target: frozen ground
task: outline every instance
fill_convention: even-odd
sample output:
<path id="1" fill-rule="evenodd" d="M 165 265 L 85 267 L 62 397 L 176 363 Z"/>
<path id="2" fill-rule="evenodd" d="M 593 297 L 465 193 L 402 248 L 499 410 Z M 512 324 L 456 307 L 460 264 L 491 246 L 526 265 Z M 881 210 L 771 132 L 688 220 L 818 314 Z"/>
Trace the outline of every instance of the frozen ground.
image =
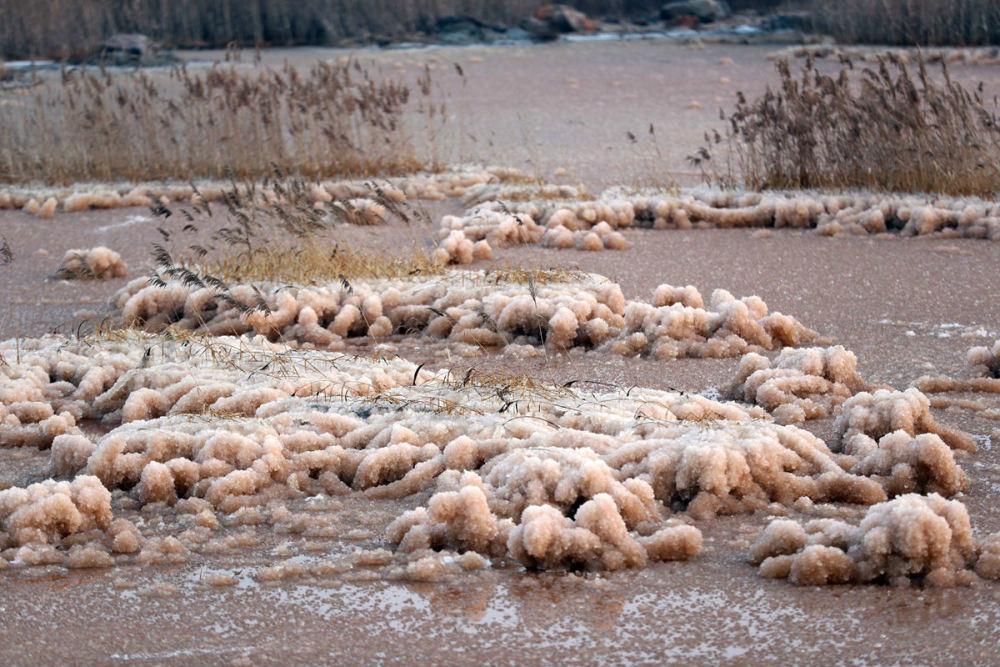
<path id="1" fill-rule="evenodd" d="M 521 664 L 528 662 L 682 664 L 996 664 L 1000 585 L 945 590 L 867 586 L 805 588 L 760 578 L 746 559 L 746 547 L 766 521 L 766 515 L 722 518 L 699 525 L 705 536 L 705 550 L 694 560 L 605 575 L 530 574 L 511 567 L 450 575 L 441 582 L 416 584 L 382 581 L 374 568 L 343 568 L 357 549 L 382 546 L 381 530 L 398 509 L 393 503 L 347 497 L 331 516 L 339 535 L 357 529 L 354 539 L 312 539 L 259 527 L 250 546 L 176 565 L 132 566 L 81 572 L 54 567 L 10 568 L 0 573 L 0 661 L 5 664 L 114 663 L 155 664 L 255 664 L 338 662 Z M 745 230 L 663 231 L 626 231 L 633 248 L 622 252 L 585 253 L 528 247 L 504 249 L 496 265 L 565 266 L 600 273 L 621 284 L 627 298 L 647 298 L 660 283 L 727 289 L 737 295 L 754 294 L 857 353 L 863 377 L 903 388 L 923 374 L 965 376 L 965 350 L 994 341 L 1000 329 L 1000 246 L 970 240 L 830 239 L 789 231 L 764 237 Z M 385 52 L 376 55 L 387 67 L 413 71 L 434 60 L 453 112 L 471 120 L 452 122 L 447 141 L 460 157 L 535 169 L 549 178 L 556 167 L 594 187 L 641 178 L 693 182 L 684 161 L 736 88 L 758 93 L 771 78 L 766 47 L 708 46 L 700 50 L 657 41 Z M 49 280 L 66 249 L 106 245 L 120 252 L 135 276 L 146 270 L 155 225 L 141 209 L 59 215 L 44 221 L 20 213 L 0 212 L 0 232 L 13 244 L 17 270 L 2 269 L 4 298 L 0 305 L 0 338 L 38 335 L 58 327 L 68 333 L 77 310 L 99 311 L 122 282 L 88 283 Z M 500 366 L 558 382 L 582 379 L 702 392 L 731 382 L 738 359 L 661 362 L 587 353 L 519 360 L 462 359 L 452 365 Z M 980 535 L 1000 530 L 1000 443 L 992 442 L 960 460 L 973 483 L 963 500 Z M 432 226 L 349 229 L 350 240 L 375 248 L 431 243 L 439 215 L 459 210 L 457 203 L 431 205 Z M 36 480 L 46 469 L 48 453 L 0 448 L 0 487 Z M 261 569 L 289 559 L 303 565 L 328 564 L 330 573 L 260 582 Z M 938 411 L 938 421 L 983 436 L 998 426 L 962 411 Z M 265 53 L 273 61 L 339 57 L 344 53 L 307 49 Z M 957 77 L 1000 83 L 994 67 L 958 68 Z M 662 161 L 651 146 L 636 148 L 625 137 L 630 130 L 642 141 L 654 122 Z M 414 342 L 399 351 L 416 362 L 443 363 Z M 827 419 L 807 425 L 823 438 L 832 432 Z M 228 586 L 211 585 L 219 573 L 233 577 Z M 452 69 L 460 62 L 467 84 Z"/>

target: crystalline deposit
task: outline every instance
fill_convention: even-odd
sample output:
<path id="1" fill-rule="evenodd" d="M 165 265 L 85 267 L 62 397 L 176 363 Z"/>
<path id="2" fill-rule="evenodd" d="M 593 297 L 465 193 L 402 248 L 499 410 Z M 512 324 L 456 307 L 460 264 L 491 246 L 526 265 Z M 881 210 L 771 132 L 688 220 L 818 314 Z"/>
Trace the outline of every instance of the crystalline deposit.
<path id="1" fill-rule="evenodd" d="M 750 550 L 750 562 L 759 565 L 761 575 L 770 578 L 784 578 L 795 584 L 812 585 L 885 582 L 898 585 L 918 581 L 933 586 L 967 585 L 974 579 L 973 568 L 986 578 L 996 578 L 996 538 L 986 541 L 981 557 L 973 535 L 969 517 L 964 505 L 956 501 L 949 501 L 936 494 L 922 496 L 910 494 L 873 506 L 857 526 L 834 520 L 815 520 L 802 525 L 790 520 L 775 520 L 763 531 Z"/>
<path id="2" fill-rule="evenodd" d="M 854 354 L 840 346 L 826 348 L 784 349 L 774 361 L 753 352 L 742 357 L 735 384 L 730 394 L 735 398 L 763 406 L 783 423 L 797 423 L 830 415 L 834 408 L 856 393 L 869 389 L 869 384 L 857 374 L 857 359 Z"/>
<path id="3" fill-rule="evenodd" d="M 334 350 L 343 348 L 343 338 L 417 333 L 459 344 L 496 349 L 510 344 L 545 345 L 556 350 L 580 347 L 607 349 L 624 356 L 646 354 L 662 359 L 681 357 L 729 357 L 752 351 L 802 345 L 817 336 L 793 317 L 770 311 L 759 297 L 737 299 L 725 290 L 714 290 L 706 306 L 691 306 L 687 301 L 663 298 L 674 288 L 660 286 L 656 303 L 626 300 L 619 286 L 600 276 L 589 274 L 520 283 L 489 272 L 454 272 L 434 279 L 386 280 L 308 287 L 236 285 L 225 296 L 213 288 L 191 288 L 175 282 L 160 287 L 143 278 L 132 281 L 114 297 L 125 325 L 157 332 L 169 326 L 217 335 L 261 334 L 269 338 Z M 704 303 L 696 290 L 688 295 L 690 303 Z"/>

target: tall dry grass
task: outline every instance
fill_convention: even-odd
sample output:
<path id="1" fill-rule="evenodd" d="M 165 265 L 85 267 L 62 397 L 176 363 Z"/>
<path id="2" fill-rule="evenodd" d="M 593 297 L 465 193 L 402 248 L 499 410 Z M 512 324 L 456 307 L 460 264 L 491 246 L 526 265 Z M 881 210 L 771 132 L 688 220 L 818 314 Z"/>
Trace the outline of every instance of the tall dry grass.
<path id="1" fill-rule="evenodd" d="M 832 35 L 841 43 L 865 43 L 895 45 L 976 46 L 1000 44 L 1000 3 L 995 0 L 839 0 L 832 2 L 814 0 L 817 29 Z"/>
<path id="2" fill-rule="evenodd" d="M 333 202 L 330 206 L 318 208 L 311 198 L 309 184 L 303 179 L 277 173 L 263 182 L 232 183 L 223 193 L 221 209 L 198 197 L 189 208 L 171 209 L 160 204 L 151 210 L 161 223 L 157 228 L 160 238 L 151 246 L 154 269 L 150 279 L 159 284 L 176 281 L 198 288 L 209 288 L 228 295 L 230 283 L 265 282 L 306 285 L 363 279 L 392 279 L 439 274 L 445 267 L 435 262 L 427 249 L 399 247 L 384 252 L 357 247 L 338 238 L 338 228 L 346 224 L 358 224 L 347 202 Z M 425 211 L 409 203 L 397 201 L 373 181 L 369 198 L 385 208 L 389 217 L 404 224 L 418 223 L 430 224 Z"/>
<path id="3" fill-rule="evenodd" d="M 326 44 L 343 39 L 397 34 L 419 29 L 445 14 L 468 14 L 488 21 L 507 21 L 539 4 L 530 0 L 348 0 L 33 0 L 0 0 L 0 51 L 9 58 L 43 57 L 80 58 L 92 53 L 101 40 L 117 32 L 137 32 L 146 34 L 172 47 L 222 47 L 234 42 L 247 46 L 259 45 Z"/>
<path id="4" fill-rule="evenodd" d="M 434 111 L 430 83 L 425 78 L 416 91 L 356 62 L 336 64 L 321 61 L 304 73 L 289 66 L 279 69 L 223 64 L 196 73 L 182 67 L 164 73 L 130 72 L 63 71 L 62 77 L 0 106 L 0 181 L 64 183 L 82 181 L 177 179 L 266 176 L 274 170 L 310 177 L 379 175 L 408 172 L 427 166 L 418 156 L 412 134 L 403 119 L 408 106 L 417 104 Z"/>
<path id="5" fill-rule="evenodd" d="M 102 39 L 117 32 L 142 32 L 170 47 L 223 47 L 234 42 L 243 46 L 270 45 L 334 44 L 347 39 L 366 41 L 431 30 L 438 19 L 449 16 L 467 16 L 496 26 L 515 26 L 546 0 L 30 0 L 0 0 L 0 57 L 17 58 L 41 57 L 82 58 L 92 54 Z M 570 4 L 594 16 L 655 16 L 664 0 L 568 0 Z M 733 8 L 772 9 L 780 0 L 732 0 Z"/>
<path id="6" fill-rule="evenodd" d="M 911 66 L 894 54 L 880 59 L 877 65 L 857 71 L 846 58 L 835 76 L 822 73 L 809 58 L 798 76 L 793 74 L 787 61 L 777 63 L 781 86 L 750 102 L 740 93 L 734 112 L 722 115 L 727 124 L 725 132 L 706 136 L 707 145 L 690 160 L 710 178 L 728 187 L 742 186 L 757 189 L 816 188 L 859 188 L 900 192 L 925 192 L 992 197 L 1000 190 L 1000 117 L 983 98 L 981 89 L 969 90 L 951 78 L 944 64 L 938 77 L 932 76 L 922 58 Z"/>

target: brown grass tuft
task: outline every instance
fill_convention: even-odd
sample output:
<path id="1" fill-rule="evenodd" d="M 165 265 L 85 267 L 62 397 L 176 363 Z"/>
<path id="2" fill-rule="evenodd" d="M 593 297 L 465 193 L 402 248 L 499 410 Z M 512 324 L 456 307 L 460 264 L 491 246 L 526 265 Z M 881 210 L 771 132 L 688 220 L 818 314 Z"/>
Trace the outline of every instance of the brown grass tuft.
<path id="1" fill-rule="evenodd" d="M 344 279 L 398 279 L 417 276 L 435 275 L 442 272 L 443 267 L 433 262 L 430 254 L 418 248 L 394 256 L 354 248 L 332 241 L 320 241 L 304 245 L 292 245 L 256 248 L 250 252 L 229 256 L 205 266 L 208 272 L 227 282 L 253 282 L 262 281 L 287 283 L 299 285 L 322 284 Z"/>

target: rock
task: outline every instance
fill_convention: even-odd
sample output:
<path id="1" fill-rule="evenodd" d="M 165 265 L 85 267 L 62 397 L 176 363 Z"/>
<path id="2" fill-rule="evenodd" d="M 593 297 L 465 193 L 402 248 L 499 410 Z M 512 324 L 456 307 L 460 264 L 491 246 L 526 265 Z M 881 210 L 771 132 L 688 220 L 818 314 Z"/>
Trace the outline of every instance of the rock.
<path id="1" fill-rule="evenodd" d="M 727 18 L 731 12 L 727 4 L 722 0 L 682 0 L 669 2 L 661 8 L 661 18 L 666 21 L 674 21 L 686 17 L 696 17 L 700 23 L 709 23 Z"/>
<path id="2" fill-rule="evenodd" d="M 93 61 L 114 65 L 149 65 L 168 64 L 175 61 L 173 54 L 168 51 L 162 51 L 157 44 L 144 34 L 115 34 L 102 42 L 99 46 L 96 57 L 92 58 Z"/>
<path id="3" fill-rule="evenodd" d="M 597 27 L 597 23 L 578 10 L 563 4 L 546 4 L 539 7 L 532 16 L 523 21 L 521 27 L 537 39 L 549 40 L 554 39 L 563 34 L 577 32 L 593 32 Z"/>
<path id="4" fill-rule="evenodd" d="M 521 23 L 520 27 L 534 39 L 546 41 L 557 39 L 560 33 L 556 31 L 547 23 L 532 16 L 524 19 Z"/>
<path id="5" fill-rule="evenodd" d="M 116 34 L 103 41 L 100 46 L 103 55 L 115 58 L 123 58 L 137 60 L 144 60 L 151 52 L 153 47 L 151 41 L 147 36 L 140 34 Z"/>
<path id="6" fill-rule="evenodd" d="M 490 28 L 481 22 L 473 18 L 465 16 L 447 16 L 439 19 L 435 23 L 433 31 L 439 40 L 447 44 L 466 45 L 485 41 L 487 32 L 491 32 Z"/>
<path id="7" fill-rule="evenodd" d="M 763 30 L 771 32 L 782 31 L 791 31 L 810 32 L 813 28 L 813 18 L 811 14 L 807 12 L 799 12 L 795 13 L 789 13 L 775 14 L 767 17 L 761 26 Z"/>

